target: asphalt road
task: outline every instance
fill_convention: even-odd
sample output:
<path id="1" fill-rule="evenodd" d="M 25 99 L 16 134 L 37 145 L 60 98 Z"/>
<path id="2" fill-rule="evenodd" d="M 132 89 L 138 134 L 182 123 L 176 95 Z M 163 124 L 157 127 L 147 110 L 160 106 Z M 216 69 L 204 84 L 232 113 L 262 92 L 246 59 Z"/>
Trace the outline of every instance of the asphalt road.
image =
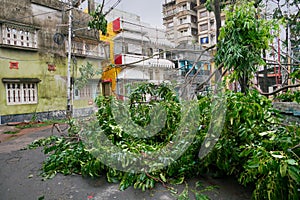
<path id="1" fill-rule="evenodd" d="M 43 137 L 53 134 L 58 134 L 52 132 L 49 126 L 44 128 L 27 130 L 27 131 L 0 143 L 0 200 L 35 200 L 39 199 L 52 200 L 66 200 L 70 199 L 79 200 L 84 200 L 88 199 L 95 200 L 143 200 L 169 200 L 178 199 L 165 188 L 161 184 L 157 184 L 155 189 L 144 192 L 130 187 L 124 191 L 120 191 L 117 184 L 108 183 L 104 177 L 96 179 L 84 178 L 79 175 L 64 176 L 60 174 L 56 175 L 53 179 L 45 180 L 40 176 L 42 163 L 46 157 L 41 151 L 41 149 L 29 150 L 21 150 L 34 140 Z M 250 199 L 251 193 L 249 189 L 241 187 L 237 182 L 230 178 L 220 179 L 205 178 L 196 177 L 188 181 L 189 188 L 193 187 L 197 181 L 201 180 L 205 186 L 214 185 L 219 187 L 208 194 L 212 200 L 243 200 Z M 179 192 L 184 189 L 185 184 L 176 186 Z M 193 192 L 189 198 L 194 199 Z"/>

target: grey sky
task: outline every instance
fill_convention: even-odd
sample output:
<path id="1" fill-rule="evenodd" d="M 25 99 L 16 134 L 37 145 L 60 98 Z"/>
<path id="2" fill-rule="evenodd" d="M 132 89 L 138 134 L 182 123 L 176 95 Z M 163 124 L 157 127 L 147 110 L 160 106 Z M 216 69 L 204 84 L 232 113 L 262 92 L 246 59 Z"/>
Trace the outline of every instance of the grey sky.
<path id="1" fill-rule="evenodd" d="M 121 0 L 121 2 L 116 8 L 124 11 L 133 13 L 138 15 L 141 17 L 141 21 L 148 23 L 155 27 L 163 27 L 162 22 L 162 2 L 165 0 Z M 118 0 L 105 0 L 105 9 L 107 10 Z M 102 2 L 102 0 L 97 0 L 98 2 Z"/>

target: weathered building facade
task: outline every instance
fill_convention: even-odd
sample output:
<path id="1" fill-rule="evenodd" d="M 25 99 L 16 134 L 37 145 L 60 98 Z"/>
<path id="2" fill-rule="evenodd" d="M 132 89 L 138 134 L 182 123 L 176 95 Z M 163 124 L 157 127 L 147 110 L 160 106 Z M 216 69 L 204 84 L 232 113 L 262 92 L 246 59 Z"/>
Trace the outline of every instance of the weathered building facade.
<path id="1" fill-rule="evenodd" d="M 76 9 L 72 9 L 72 31 L 71 52 L 68 51 L 68 30 L 69 26 L 68 21 L 70 6 L 57 0 L 0 0 L 0 80 L 0 124 L 15 121 L 31 120 L 33 117 L 41 120 L 61 117 L 65 117 L 65 113 L 67 105 L 67 97 L 68 89 L 67 85 L 68 79 L 71 79 L 72 87 L 75 79 L 80 76 L 79 68 L 90 63 L 95 69 L 101 69 L 101 63 L 105 58 L 105 45 L 99 41 L 99 34 L 92 31 L 87 30 L 88 19 L 90 19 L 88 15 Z M 93 99 L 99 92 L 99 81 L 101 77 L 94 77 L 82 88 L 76 90 L 76 86 L 70 88 L 72 97 L 73 116 L 79 116 L 93 112 Z M 71 70 L 71 76 L 67 77 L 68 65 Z M 69 66 L 68 64 L 68 54 L 72 54 Z"/>

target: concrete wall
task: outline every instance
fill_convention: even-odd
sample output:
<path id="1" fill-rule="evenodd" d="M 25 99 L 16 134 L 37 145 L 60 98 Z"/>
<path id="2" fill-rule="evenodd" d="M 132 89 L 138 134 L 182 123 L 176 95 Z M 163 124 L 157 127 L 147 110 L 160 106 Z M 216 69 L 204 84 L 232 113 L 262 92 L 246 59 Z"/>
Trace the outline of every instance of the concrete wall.
<path id="1" fill-rule="evenodd" d="M 55 33 L 62 33 L 66 41 L 67 37 L 67 26 L 56 26 L 68 23 L 68 12 L 62 12 L 66 8 L 60 1 L 56 0 L 0 0 L 0 25 L 8 23 L 29 27 L 37 31 L 37 48 L 29 49 L 25 47 L 16 48 L 11 46 L 0 44 L 0 81 L 4 78 L 36 78 L 42 80 L 38 84 L 38 104 L 7 105 L 6 98 L 6 91 L 4 83 L 0 82 L 0 124 L 13 121 L 18 121 L 29 120 L 34 113 L 41 118 L 60 116 L 57 113 L 63 114 L 66 109 L 67 101 L 67 55 L 65 42 L 59 45 L 53 41 L 53 37 Z M 79 67 L 89 62 L 98 69 L 102 67 L 101 62 L 104 58 L 91 58 L 83 56 L 79 56 L 72 60 L 72 74 L 76 77 L 80 76 Z M 73 11 L 74 29 L 82 28 L 86 28 L 90 18 L 88 14 L 77 11 Z M 85 99 L 81 100 L 74 100 L 74 109 L 77 109 L 76 113 L 91 113 L 94 109 L 94 105 L 90 105 L 90 99 Z M 94 31 L 89 31 L 85 29 L 76 32 L 76 37 L 99 43 Z M 10 62 L 13 61 L 19 63 L 19 69 L 10 69 Z M 55 65 L 55 71 L 48 70 L 48 65 Z M 102 77 L 94 77 L 99 80 Z"/>

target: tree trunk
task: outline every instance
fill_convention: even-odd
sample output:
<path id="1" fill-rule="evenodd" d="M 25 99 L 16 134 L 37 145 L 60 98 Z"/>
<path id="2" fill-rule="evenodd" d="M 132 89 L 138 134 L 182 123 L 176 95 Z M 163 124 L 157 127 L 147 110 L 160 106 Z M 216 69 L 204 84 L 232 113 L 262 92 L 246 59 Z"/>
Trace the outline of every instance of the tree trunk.
<path id="1" fill-rule="evenodd" d="M 247 75 L 243 74 L 239 79 L 239 83 L 241 88 L 241 93 L 247 94 L 246 93 L 248 92 L 249 88 L 249 79 Z"/>
<path id="2" fill-rule="evenodd" d="M 214 12 L 216 23 L 216 43 L 218 43 L 218 41 L 221 25 L 221 13 L 220 4 L 220 0 L 214 0 Z M 219 80 L 222 75 L 222 69 L 219 69 L 218 73 L 216 75 L 216 80 Z M 217 46 L 216 47 L 217 49 Z"/>
<path id="3" fill-rule="evenodd" d="M 218 43 L 219 32 L 220 34 L 221 22 L 221 16 L 220 1 L 218 0 L 214 0 L 214 11 L 216 23 L 216 40 Z"/>

